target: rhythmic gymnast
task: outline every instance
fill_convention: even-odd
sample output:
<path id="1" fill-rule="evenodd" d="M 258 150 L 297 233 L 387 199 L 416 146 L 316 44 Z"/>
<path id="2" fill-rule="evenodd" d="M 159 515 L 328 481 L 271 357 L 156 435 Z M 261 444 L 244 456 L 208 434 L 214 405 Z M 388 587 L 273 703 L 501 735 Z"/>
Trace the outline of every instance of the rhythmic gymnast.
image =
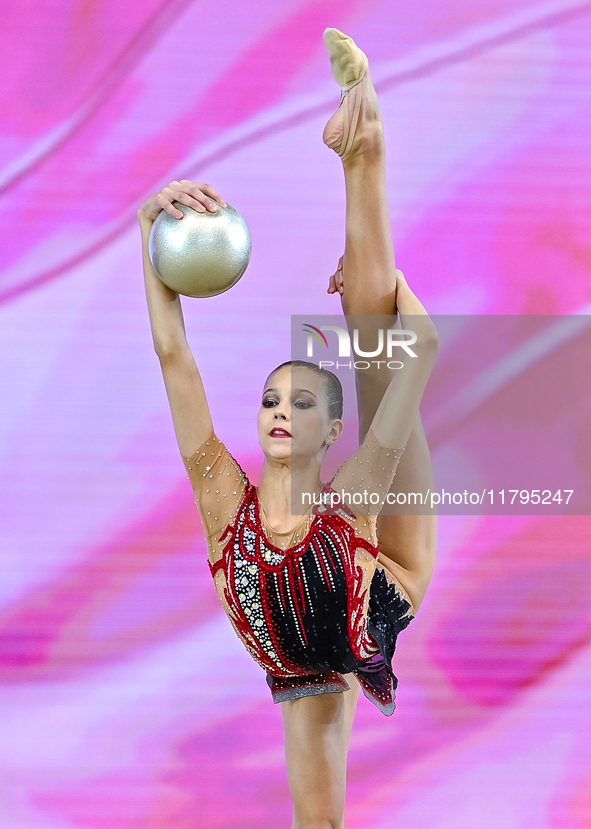
<path id="1" fill-rule="evenodd" d="M 405 359 L 403 369 L 391 373 L 377 368 L 356 373 L 361 447 L 341 467 L 329 484 L 323 484 L 319 473 L 326 450 L 342 433 L 342 389 L 336 376 L 312 363 L 293 361 L 273 369 L 264 385 L 257 427 L 264 460 L 259 487 L 254 487 L 215 432 L 200 374 L 186 339 L 179 296 L 160 281 L 151 264 L 147 245 L 152 223 L 162 209 L 181 220 L 174 199 L 201 212 L 226 204 L 213 186 L 178 180 L 147 200 L 137 213 L 142 233 L 146 294 L 155 349 L 160 361 L 178 442 L 206 532 L 211 570 L 219 598 L 237 634 L 256 661 L 264 668 L 274 701 L 281 703 L 289 784 L 294 806 L 293 829 L 342 829 L 344 821 L 347 754 L 353 719 L 360 689 L 388 716 L 393 712 L 396 680 L 391 668 L 397 635 L 417 613 L 432 575 L 437 537 L 436 515 L 379 514 L 388 492 L 425 491 L 432 483 L 432 468 L 418 408 L 440 347 L 435 325 L 395 264 L 387 201 L 383 123 L 366 56 L 349 37 L 333 28 L 324 33 L 334 75 L 342 90 L 341 105 L 325 126 L 323 141 L 342 158 L 346 187 L 346 248 L 327 291 L 340 294 L 347 322 L 369 340 L 373 320 L 396 319 L 416 333 L 415 358 Z M 367 491 L 381 494 L 377 507 L 319 502 L 344 489 L 352 493 Z M 299 516 L 292 513 L 293 491 L 314 493 L 315 503 Z"/>

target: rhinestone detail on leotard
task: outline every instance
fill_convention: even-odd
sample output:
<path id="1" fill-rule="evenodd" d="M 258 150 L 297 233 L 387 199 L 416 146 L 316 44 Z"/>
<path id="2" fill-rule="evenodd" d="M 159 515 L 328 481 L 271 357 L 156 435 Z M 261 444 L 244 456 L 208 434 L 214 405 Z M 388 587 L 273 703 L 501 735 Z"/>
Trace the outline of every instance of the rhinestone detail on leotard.
<path id="1" fill-rule="evenodd" d="M 210 564 L 219 597 L 236 632 L 257 662 L 265 669 L 275 702 L 313 694 L 346 690 L 348 686 L 342 675 L 354 670 L 366 695 L 386 714 L 393 713 L 395 680 L 390 664 L 397 632 L 410 622 L 409 605 L 399 587 L 377 562 L 376 512 L 355 514 L 346 507 L 328 508 L 315 506 L 312 515 L 288 534 L 278 533 L 262 520 L 256 489 L 218 438 L 214 434 L 199 451 L 185 460 L 206 531 Z M 386 492 L 402 450 L 387 450 L 372 436 L 335 476 L 335 489 L 362 489 L 370 479 L 375 491 L 381 483 Z"/>

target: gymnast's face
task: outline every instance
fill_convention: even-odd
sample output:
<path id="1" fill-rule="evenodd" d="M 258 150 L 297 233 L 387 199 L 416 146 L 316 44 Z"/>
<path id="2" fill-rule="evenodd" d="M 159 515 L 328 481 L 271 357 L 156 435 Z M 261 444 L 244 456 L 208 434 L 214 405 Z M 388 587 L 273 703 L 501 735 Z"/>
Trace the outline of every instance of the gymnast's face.
<path id="1" fill-rule="evenodd" d="M 276 460 L 298 459 L 302 461 L 321 460 L 328 446 L 338 438 L 342 430 L 342 421 L 330 418 L 323 376 L 307 368 L 286 366 L 272 373 L 266 384 L 258 417 L 259 442 L 266 456 Z"/>

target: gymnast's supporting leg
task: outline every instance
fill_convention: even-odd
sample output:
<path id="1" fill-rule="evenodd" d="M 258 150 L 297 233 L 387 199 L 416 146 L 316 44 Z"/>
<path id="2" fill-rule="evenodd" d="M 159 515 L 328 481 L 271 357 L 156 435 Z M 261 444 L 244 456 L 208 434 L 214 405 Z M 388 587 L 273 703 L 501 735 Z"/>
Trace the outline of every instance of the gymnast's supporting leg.
<path id="1" fill-rule="evenodd" d="M 349 94 L 362 95 L 360 115 L 352 147 L 343 160 L 346 188 L 346 228 L 345 251 L 342 262 L 343 309 L 352 327 L 365 328 L 361 315 L 395 315 L 397 306 L 405 314 L 427 313 L 408 285 L 401 272 L 396 270 L 387 198 L 385 141 L 378 99 L 368 69 L 363 79 Z M 437 538 L 437 515 L 433 514 L 381 514 L 378 519 L 378 537 L 381 561 L 404 587 L 416 613 L 425 595 L 433 570 Z M 433 484 L 431 460 L 423 425 L 419 413 L 390 492 L 426 492 Z M 392 375 L 388 371 L 375 370 L 359 370 L 356 377 L 361 440 L 365 435 Z M 325 131 L 325 141 L 334 148 L 335 138 L 342 131 L 343 109 L 351 103 L 346 100 L 330 120 Z"/>
<path id="2" fill-rule="evenodd" d="M 307 697 L 281 703 L 284 727 L 286 759 L 289 783 L 294 806 L 294 815 L 292 829 L 343 829 L 345 804 L 347 755 L 353 720 L 360 688 L 353 674 L 345 676 L 351 690 L 340 693 L 329 693 Z"/>

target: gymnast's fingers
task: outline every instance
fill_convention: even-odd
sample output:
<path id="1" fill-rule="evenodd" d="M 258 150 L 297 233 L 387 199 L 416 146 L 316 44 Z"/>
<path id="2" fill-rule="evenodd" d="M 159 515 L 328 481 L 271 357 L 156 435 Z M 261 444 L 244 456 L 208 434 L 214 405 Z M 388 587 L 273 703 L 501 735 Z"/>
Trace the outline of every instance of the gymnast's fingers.
<path id="1" fill-rule="evenodd" d="M 343 283 L 338 271 L 329 278 L 329 283 L 327 293 L 331 294 L 336 293 L 343 294 Z"/>
<path id="2" fill-rule="evenodd" d="M 156 200 L 160 208 L 164 210 L 175 218 L 182 219 L 183 215 L 181 211 L 174 207 L 172 203 L 173 200 L 178 200 L 177 196 L 173 188 L 170 186 L 165 188 L 156 195 Z"/>
<path id="3" fill-rule="evenodd" d="M 184 192 L 180 192 L 174 197 L 176 201 L 186 205 L 191 208 L 200 213 L 206 212 L 207 206 L 201 201 L 195 198 L 191 195 Z M 212 210 L 211 212 L 216 212 Z"/>
<path id="4" fill-rule="evenodd" d="M 221 196 L 211 185 L 207 184 L 198 185 L 205 194 L 215 200 L 220 204 L 225 207 L 227 207 L 227 204 Z"/>
<path id="5" fill-rule="evenodd" d="M 344 256 L 341 256 L 338 263 L 336 272 L 329 279 L 329 285 L 327 291 L 328 294 L 336 293 L 343 294 L 343 264 Z"/>
<path id="6" fill-rule="evenodd" d="M 216 212 L 218 208 L 218 204 L 226 204 L 220 196 L 210 185 L 184 180 L 179 183 L 184 193 L 190 200 L 186 202 L 182 201 L 195 209 L 199 209 L 195 205 L 200 205 L 211 213 Z"/>

